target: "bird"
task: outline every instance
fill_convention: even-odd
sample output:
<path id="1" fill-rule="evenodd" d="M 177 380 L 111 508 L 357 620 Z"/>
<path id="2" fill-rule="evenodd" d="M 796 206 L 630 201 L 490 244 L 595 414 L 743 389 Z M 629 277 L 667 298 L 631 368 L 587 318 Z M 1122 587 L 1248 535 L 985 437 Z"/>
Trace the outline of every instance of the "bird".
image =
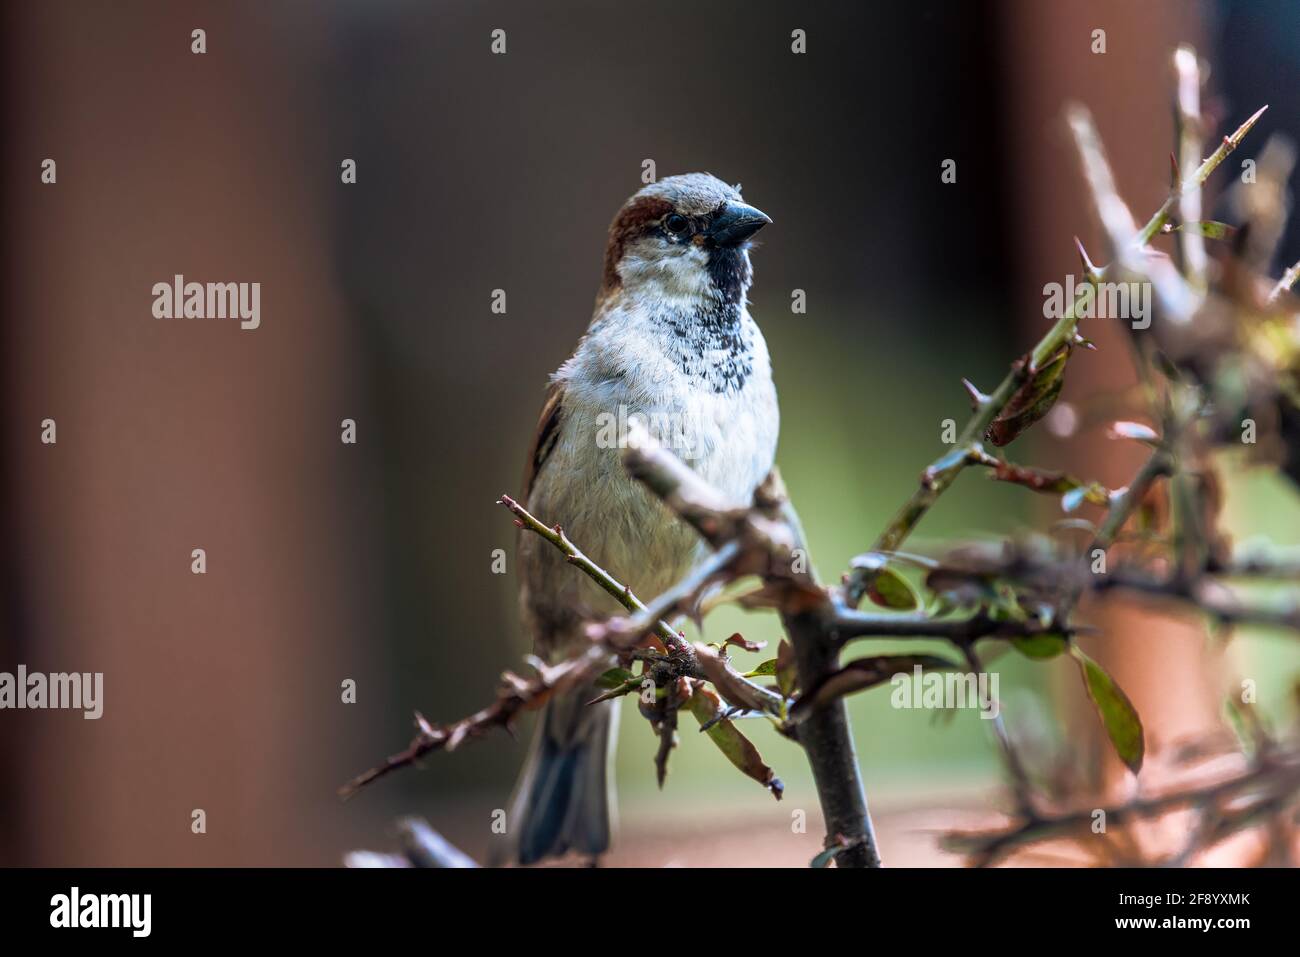
<path id="1" fill-rule="evenodd" d="M 749 312 L 747 296 L 753 277 L 750 251 L 754 235 L 772 219 L 743 200 L 740 190 L 705 172 L 665 177 L 644 186 L 623 204 L 611 223 L 593 316 L 571 357 L 552 375 L 525 468 L 523 496 L 530 513 L 562 528 L 587 555 L 645 600 L 656 596 L 688 572 L 707 550 L 696 534 L 624 471 L 619 453 L 633 422 L 638 423 L 737 506 L 746 506 L 774 464 L 779 428 L 778 405 L 766 340 Z M 617 702 L 590 703 L 603 689 L 590 685 L 550 697 L 543 708 L 507 813 L 508 859 L 521 866 L 573 853 L 595 864 L 609 848 L 616 823 L 611 763 L 617 735 Z M 617 611 L 611 598 L 540 537 L 521 533 L 517 549 L 521 618 L 538 658 L 553 663 L 590 646 L 583 626 Z"/>

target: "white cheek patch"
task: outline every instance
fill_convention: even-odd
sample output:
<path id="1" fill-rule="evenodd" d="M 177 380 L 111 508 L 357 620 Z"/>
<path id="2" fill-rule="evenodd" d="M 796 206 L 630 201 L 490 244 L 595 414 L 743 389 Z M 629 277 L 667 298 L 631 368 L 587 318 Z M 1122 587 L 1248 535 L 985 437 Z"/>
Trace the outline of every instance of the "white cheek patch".
<path id="1" fill-rule="evenodd" d="M 666 245 L 660 240 L 650 237 L 628 246 L 618 267 L 618 272 L 626 289 L 632 290 L 640 286 L 639 292 L 661 299 L 664 305 L 694 305 L 703 297 L 716 297 L 718 293 L 711 280 L 708 271 L 708 253 L 702 248 L 692 243 L 680 245 Z"/>

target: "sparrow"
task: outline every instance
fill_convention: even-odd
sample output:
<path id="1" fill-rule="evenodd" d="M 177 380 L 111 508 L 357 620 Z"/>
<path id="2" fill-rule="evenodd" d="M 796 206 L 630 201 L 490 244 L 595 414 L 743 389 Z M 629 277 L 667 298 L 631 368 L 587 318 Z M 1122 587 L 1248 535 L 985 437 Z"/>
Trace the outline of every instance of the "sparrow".
<path id="1" fill-rule="evenodd" d="M 523 492 L 528 510 L 546 522 L 558 524 L 597 563 L 646 600 L 667 589 L 697 562 L 706 549 L 696 534 L 625 473 L 620 455 L 631 422 L 637 422 L 738 506 L 745 506 L 773 466 L 779 429 L 778 405 L 765 339 L 748 311 L 746 296 L 752 280 L 750 240 L 771 218 L 743 201 L 740 192 L 710 174 L 672 176 L 646 186 L 626 201 L 610 225 L 601 284 L 591 321 L 572 356 L 553 374 L 526 465 Z M 513 861 L 526 865 L 571 851 L 595 860 L 610 847 L 615 807 L 610 763 L 616 742 L 617 702 L 590 703 L 603 690 L 593 685 L 553 697 L 544 707 L 512 800 L 507 829 Z M 521 580 L 521 619 L 538 657 L 553 663 L 590 646 L 583 625 L 617 611 L 616 603 L 540 536 L 522 534 L 516 551 Z"/>

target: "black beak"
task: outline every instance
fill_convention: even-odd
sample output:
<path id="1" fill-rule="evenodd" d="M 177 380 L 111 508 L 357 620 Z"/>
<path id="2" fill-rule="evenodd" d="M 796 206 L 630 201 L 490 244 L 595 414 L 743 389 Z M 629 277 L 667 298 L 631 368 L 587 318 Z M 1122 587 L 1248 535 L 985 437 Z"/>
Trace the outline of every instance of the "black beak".
<path id="1" fill-rule="evenodd" d="M 764 226 L 772 222 L 768 216 L 754 207 L 741 203 L 728 203 L 714 218 L 708 230 L 707 236 L 716 245 L 726 247 L 735 247 L 745 242 Z"/>

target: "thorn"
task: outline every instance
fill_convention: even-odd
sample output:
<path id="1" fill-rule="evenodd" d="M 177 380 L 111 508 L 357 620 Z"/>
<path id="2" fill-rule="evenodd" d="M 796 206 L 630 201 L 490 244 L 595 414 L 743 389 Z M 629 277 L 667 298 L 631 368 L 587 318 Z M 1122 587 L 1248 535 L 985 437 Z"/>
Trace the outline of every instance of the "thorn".
<path id="1" fill-rule="evenodd" d="M 1268 108 L 1267 103 L 1257 111 L 1249 118 L 1229 137 L 1224 138 L 1225 145 L 1230 149 L 1235 147 L 1245 136 Z"/>
<path id="2" fill-rule="evenodd" d="M 1086 250 L 1079 237 L 1075 235 L 1074 240 L 1084 271 L 1091 280 L 1097 278 L 1100 274 L 1087 253 Z"/>
<path id="3" fill-rule="evenodd" d="M 522 529 L 525 527 L 524 522 L 520 519 L 517 518 L 513 520 L 513 524 L 518 528 Z"/>
<path id="4" fill-rule="evenodd" d="M 1172 185 L 1176 187 L 1181 183 L 1181 176 L 1177 159 L 1174 152 L 1170 151 L 1169 156 L 1171 167 Z"/>
<path id="5" fill-rule="evenodd" d="M 961 384 L 967 393 L 972 405 L 972 409 L 977 410 L 985 403 L 989 401 L 989 396 L 983 393 L 968 379 L 962 377 Z"/>

